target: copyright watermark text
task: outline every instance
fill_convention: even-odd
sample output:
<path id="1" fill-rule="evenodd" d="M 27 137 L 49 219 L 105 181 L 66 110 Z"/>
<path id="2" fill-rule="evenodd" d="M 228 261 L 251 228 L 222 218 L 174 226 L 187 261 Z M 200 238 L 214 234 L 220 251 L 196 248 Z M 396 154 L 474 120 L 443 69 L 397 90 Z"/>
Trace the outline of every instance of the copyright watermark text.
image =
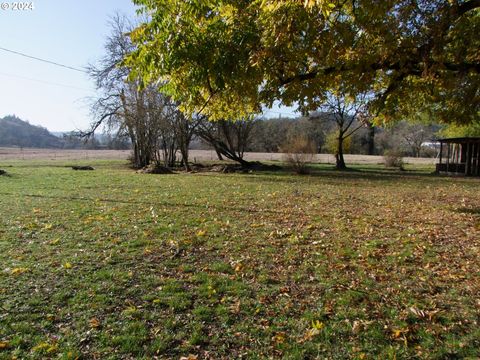
<path id="1" fill-rule="evenodd" d="M 0 10 L 7 11 L 33 11 L 35 8 L 34 2 L 0 2 Z"/>

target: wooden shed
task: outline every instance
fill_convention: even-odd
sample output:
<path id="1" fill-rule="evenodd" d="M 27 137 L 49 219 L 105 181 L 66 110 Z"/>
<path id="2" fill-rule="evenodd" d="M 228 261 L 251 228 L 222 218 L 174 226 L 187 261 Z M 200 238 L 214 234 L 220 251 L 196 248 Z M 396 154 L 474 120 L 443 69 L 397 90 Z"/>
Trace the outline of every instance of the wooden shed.
<path id="1" fill-rule="evenodd" d="M 436 172 L 439 173 L 455 174 L 469 176 L 480 176 L 480 137 L 464 137 L 460 138 L 448 138 L 439 140 L 440 146 L 439 161 L 436 166 Z"/>

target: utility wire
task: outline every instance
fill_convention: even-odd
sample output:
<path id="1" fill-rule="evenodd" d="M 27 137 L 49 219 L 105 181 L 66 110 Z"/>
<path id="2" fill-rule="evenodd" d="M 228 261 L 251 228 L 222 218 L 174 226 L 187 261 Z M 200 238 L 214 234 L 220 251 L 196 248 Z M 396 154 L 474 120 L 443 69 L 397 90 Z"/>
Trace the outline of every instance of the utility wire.
<path id="1" fill-rule="evenodd" d="M 0 46 L 0 50 L 11 53 L 28 58 L 46 63 L 57 66 L 76 71 L 84 73 L 88 73 L 87 72 L 86 70 L 77 68 L 59 63 L 52 61 L 44 59 L 29 55 L 19 52 L 1 47 Z"/>
<path id="2" fill-rule="evenodd" d="M 68 69 L 84 73 L 88 72 L 85 70 L 62 64 L 52 61 L 36 57 L 12 50 L 1 47 L 0 46 L 0 50 L 35 60 L 43 62 Z M 80 89 L 72 86 L 65 85 L 52 83 L 45 81 L 27 78 L 16 76 L 22 78 L 28 80 L 46 83 L 52 85 L 67 87 L 73 88 Z M 275 113 L 275 114 L 291 116 L 296 117 L 297 115 L 292 113 L 288 113 L 275 111 L 271 110 L 264 110 L 263 113 Z M 2 74 L 2 75 L 15 77 L 14 75 Z"/>
<path id="3" fill-rule="evenodd" d="M 45 84 L 50 85 L 61 87 L 68 88 L 85 91 L 91 91 L 90 89 L 82 88 L 70 85 L 63 84 L 37 79 L 21 76 L 0 72 L 0 75 L 3 76 L 14 78 L 22 79 L 23 80 L 32 81 Z"/>

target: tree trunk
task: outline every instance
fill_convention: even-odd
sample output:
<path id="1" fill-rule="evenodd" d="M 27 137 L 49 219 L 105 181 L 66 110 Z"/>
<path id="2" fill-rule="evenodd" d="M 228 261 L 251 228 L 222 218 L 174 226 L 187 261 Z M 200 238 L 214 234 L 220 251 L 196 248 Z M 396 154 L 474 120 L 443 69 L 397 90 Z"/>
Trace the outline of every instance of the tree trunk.
<path id="1" fill-rule="evenodd" d="M 344 142 L 343 134 L 339 134 L 338 139 L 337 148 L 337 152 L 335 156 L 336 158 L 336 169 L 341 170 L 342 170 L 346 169 L 346 165 L 344 160 L 343 149 L 343 140 Z"/>
<path id="2" fill-rule="evenodd" d="M 239 163 L 245 168 L 249 168 L 252 164 L 251 162 L 245 160 L 240 156 L 233 150 L 229 148 L 226 144 L 220 141 L 216 141 L 214 145 L 218 155 Z"/>
<path id="3" fill-rule="evenodd" d="M 421 157 L 421 149 L 422 149 L 421 145 L 419 146 L 415 149 L 415 153 L 417 154 L 415 154 L 417 158 Z"/>
<path id="4" fill-rule="evenodd" d="M 368 138 L 367 142 L 368 146 L 368 155 L 375 155 L 375 144 L 374 140 L 375 134 L 375 126 L 370 122 L 368 122 Z"/>
<path id="5" fill-rule="evenodd" d="M 252 163 L 243 159 L 244 158 L 237 158 L 235 161 L 239 162 L 242 166 L 244 168 L 250 168 L 252 165 Z"/>
<path id="6" fill-rule="evenodd" d="M 171 168 L 175 167 L 176 157 L 176 149 L 175 144 L 176 143 L 172 142 L 169 147 L 169 152 L 168 167 Z"/>
<path id="7" fill-rule="evenodd" d="M 191 171 L 188 158 L 189 158 L 188 148 L 188 144 L 187 147 L 183 146 L 180 149 L 180 150 L 182 157 L 182 162 L 184 166 L 186 171 L 189 172 Z"/>
<path id="8" fill-rule="evenodd" d="M 220 151 L 217 147 L 215 147 L 216 155 L 217 153 L 218 160 L 223 161 L 223 157 L 221 152 Z"/>

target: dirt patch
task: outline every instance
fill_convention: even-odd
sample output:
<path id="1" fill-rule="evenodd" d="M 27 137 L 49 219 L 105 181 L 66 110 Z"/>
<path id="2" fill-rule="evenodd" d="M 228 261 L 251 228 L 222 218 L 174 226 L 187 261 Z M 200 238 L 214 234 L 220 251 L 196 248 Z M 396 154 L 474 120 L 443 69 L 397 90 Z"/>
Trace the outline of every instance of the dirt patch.
<path id="1" fill-rule="evenodd" d="M 251 173 L 257 171 L 278 171 L 283 168 L 277 165 L 272 165 L 264 164 L 260 162 L 253 162 L 248 165 L 244 166 L 240 164 L 222 164 L 202 165 L 196 164 L 192 166 L 192 170 L 198 172 L 207 172 L 230 173 Z"/>
<path id="2" fill-rule="evenodd" d="M 175 173 L 168 168 L 163 166 L 157 165 L 152 165 L 154 166 L 149 166 L 136 171 L 138 172 L 136 173 L 151 174 L 173 174 Z"/>

